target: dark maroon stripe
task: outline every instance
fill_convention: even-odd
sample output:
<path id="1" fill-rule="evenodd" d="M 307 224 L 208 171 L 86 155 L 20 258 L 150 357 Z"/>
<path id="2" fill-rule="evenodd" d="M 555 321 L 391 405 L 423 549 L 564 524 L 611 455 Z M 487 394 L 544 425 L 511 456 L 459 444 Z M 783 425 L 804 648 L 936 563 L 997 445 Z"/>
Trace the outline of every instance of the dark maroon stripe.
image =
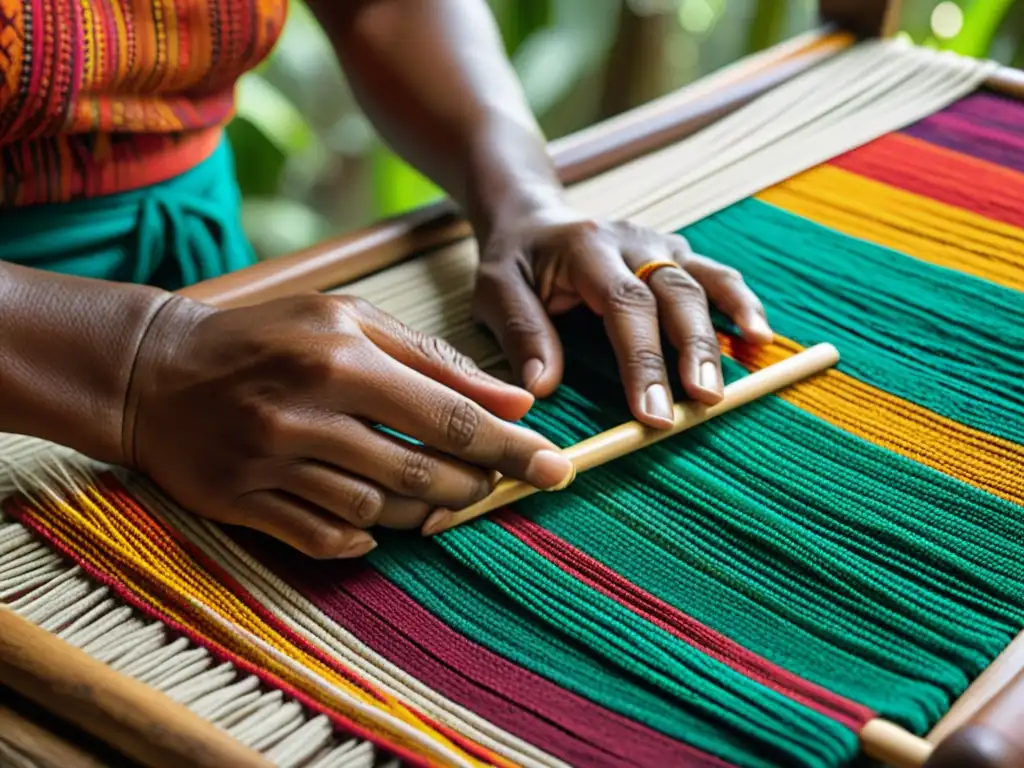
<path id="1" fill-rule="evenodd" d="M 1024 102 L 988 93 L 979 93 L 970 96 L 931 116 L 905 129 L 903 133 L 945 148 L 1015 170 L 1024 172 Z"/>
<path id="2" fill-rule="evenodd" d="M 538 524 L 509 510 L 504 510 L 491 519 L 539 554 L 576 579 L 610 598 L 656 626 L 698 649 L 706 655 L 730 667 L 744 676 L 842 724 L 856 733 L 875 715 L 871 710 L 808 681 L 761 657 L 671 605 L 662 601 Z"/>
<path id="3" fill-rule="evenodd" d="M 315 562 L 246 531 L 232 532 L 243 546 L 333 620 L 381 656 L 444 696 L 503 730 L 570 764 L 592 766 L 677 766 L 681 768 L 728 768 L 728 764 L 561 688 L 460 635 L 371 568 L 342 562 Z"/>

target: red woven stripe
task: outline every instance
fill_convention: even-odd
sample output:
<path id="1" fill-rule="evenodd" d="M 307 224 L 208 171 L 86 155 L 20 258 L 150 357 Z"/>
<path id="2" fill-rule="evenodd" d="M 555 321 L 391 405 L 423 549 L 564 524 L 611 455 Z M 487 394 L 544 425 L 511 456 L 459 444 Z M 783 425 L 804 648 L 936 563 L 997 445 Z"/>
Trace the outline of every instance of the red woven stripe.
<path id="1" fill-rule="evenodd" d="M 504 528 L 573 577 L 613 599 L 654 624 L 746 676 L 858 732 L 875 714 L 869 709 L 830 692 L 764 659 L 645 591 L 549 531 L 509 510 L 491 518 Z"/>
<path id="2" fill-rule="evenodd" d="M 1024 174 L 998 165 L 903 134 L 890 134 L 832 160 L 830 164 L 861 176 L 1014 226 L 1024 228 Z"/>
<path id="3" fill-rule="evenodd" d="M 373 650 L 448 699 L 468 709 L 494 725 L 571 764 L 585 766 L 617 766 L 699 768 L 726 768 L 727 764 L 564 689 L 463 637 L 423 608 L 376 571 L 350 563 L 313 561 L 263 537 L 239 529 L 232 535 L 263 563 L 272 563 L 275 571 L 323 612 Z"/>
<path id="4" fill-rule="evenodd" d="M 294 631 L 258 602 L 252 596 L 235 578 L 179 532 L 147 514 L 113 476 L 107 475 L 99 481 L 106 497 L 112 503 L 146 535 L 155 540 L 165 537 L 172 539 L 198 563 L 287 641 L 381 702 L 386 699 L 372 684 Z M 485 762 L 490 762 L 492 757 L 489 751 L 455 731 L 429 718 L 411 706 L 405 705 L 423 723 L 440 733 L 470 754 Z M 177 595 L 169 594 L 168 599 L 177 599 Z M 139 573 L 139 578 L 146 579 L 145 573 Z"/>
<path id="5" fill-rule="evenodd" d="M 4 511 L 31 529 L 42 538 L 55 550 L 79 566 L 90 577 L 100 584 L 107 586 L 126 603 L 148 617 L 161 622 L 169 631 L 186 637 L 196 645 L 205 648 L 217 661 L 230 663 L 242 672 L 256 677 L 269 687 L 280 691 L 312 711 L 325 715 L 342 732 L 374 743 L 391 754 L 414 765 L 429 768 L 430 764 L 426 759 L 395 744 L 330 709 L 266 670 L 257 666 L 192 628 L 182 625 L 156 608 L 121 581 L 101 571 L 81 557 L 37 519 L 32 508 L 18 498 L 3 503 Z"/>

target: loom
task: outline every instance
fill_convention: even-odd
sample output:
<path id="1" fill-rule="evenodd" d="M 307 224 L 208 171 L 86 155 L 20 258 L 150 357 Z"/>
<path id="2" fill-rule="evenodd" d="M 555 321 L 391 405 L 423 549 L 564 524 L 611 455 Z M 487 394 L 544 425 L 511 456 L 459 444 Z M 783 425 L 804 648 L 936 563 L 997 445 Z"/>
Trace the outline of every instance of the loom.
<path id="1" fill-rule="evenodd" d="M 890 37 L 896 3 L 821 2 L 823 27 L 751 57 L 658 101 L 554 143 L 551 150 L 576 206 L 594 216 L 623 218 L 687 237 L 695 249 L 740 270 L 765 302 L 777 339 L 755 349 L 721 328 L 726 379 L 735 384 L 822 343 L 839 349 L 839 362 L 676 435 L 582 473 L 563 491 L 529 495 L 430 538 L 387 532 L 365 563 L 311 561 L 249 531 L 222 528 L 175 506 L 145 480 L 42 442 L 13 435 L 1 439 L 0 683 L 17 702 L 0 704 L 0 763 L 93 767 L 105 747 L 152 766 L 750 766 L 759 768 L 883 764 L 904 768 L 1024 764 L 1024 527 L 1024 72 L 913 47 Z M 185 289 L 193 298 L 230 307 L 310 290 L 360 294 L 416 328 L 444 337 L 490 370 L 503 371 L 496 345 L 472 321 L 469 305 L 476 255 L 468 226 L 442 203 L 304 252 Z M 629 420 L 598 324 L 574 313 L 560 322 L 571 338 L 565 386 L 528 416 L 527 423 L 566 449 Z M 62 718 L 40 725 L 39 706 Z"/>

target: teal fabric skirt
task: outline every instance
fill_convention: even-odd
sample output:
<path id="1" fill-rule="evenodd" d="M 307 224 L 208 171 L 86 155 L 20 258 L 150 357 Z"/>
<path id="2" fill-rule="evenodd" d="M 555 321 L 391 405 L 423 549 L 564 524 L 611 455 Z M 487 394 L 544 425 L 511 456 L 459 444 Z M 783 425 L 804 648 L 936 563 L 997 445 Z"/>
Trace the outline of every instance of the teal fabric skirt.
<path id="1" fill-rule="evenodd" d="M 216 151 L 199 166 L 166 182 L 138 190 L 94 199 L 0 211 L 0 259 L 30 267 L 67 274 L 118 281 L 153 285 L 171 290 L 249 266 L 257 260 L 242 229 L 241 202 L 230 145 L 224 138 Z"/>

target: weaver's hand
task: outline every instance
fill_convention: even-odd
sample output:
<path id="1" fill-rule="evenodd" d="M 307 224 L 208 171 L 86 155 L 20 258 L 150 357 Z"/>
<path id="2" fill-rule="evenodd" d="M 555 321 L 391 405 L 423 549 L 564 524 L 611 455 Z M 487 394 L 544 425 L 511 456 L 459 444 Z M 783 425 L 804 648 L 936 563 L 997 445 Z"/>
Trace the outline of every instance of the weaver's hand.
<path id="1" fill-rule="evenodd" d="M 124 427 L 126 461 L 145 472 L 182 505 L 208 518 L 259 529 L 314 557 L 356 557 L 374 548 L 369 526 L 417 527 L 433 505 L 464 506 L 488 494 L 493 470 L 547 489 L 566 481 L 572 467 L 545 438 L 508 422 L 522 417 L 534 401 L 528 392 L 493 379 L 443 342 L 414 331 L 358 299 L 314 295 L 278 301 L 251 308 L 219 311 L 177 297 L 161 310 L 142 341 L 128 397 Z M 419 447 L 373 427 L 381 424 L 423 442 Z"/>
<path id="2" fill-rule="evenodd" d="M 660 338 L 662 330 L 679 352 L 679 376 L 690 398 L 712 405 L 722 397 L 720 351 L 709 314 L 709 299 L 735 322 L 748 340 L 764 344 L 773 338 L 760 302 L 735 270 L 692 252 L 684 237 L 661 235 L 625 222 L 597 223 L 558 209 L 534 214 L 494 230 L 484 243 L 473 312 L 497 337 L 521 381 L 534 395 L 542 397 L 552 392 L 562 378 L 563 348 L 549 317 L 583 303 L 602 318 L 618 361 L 630 408 L 638 420 L 657 428 L 672 424 L 671 395 Z M 644 282 L 635 274 L 644 264 L 671 260 L 682 268 L 658 268 Z"/>

